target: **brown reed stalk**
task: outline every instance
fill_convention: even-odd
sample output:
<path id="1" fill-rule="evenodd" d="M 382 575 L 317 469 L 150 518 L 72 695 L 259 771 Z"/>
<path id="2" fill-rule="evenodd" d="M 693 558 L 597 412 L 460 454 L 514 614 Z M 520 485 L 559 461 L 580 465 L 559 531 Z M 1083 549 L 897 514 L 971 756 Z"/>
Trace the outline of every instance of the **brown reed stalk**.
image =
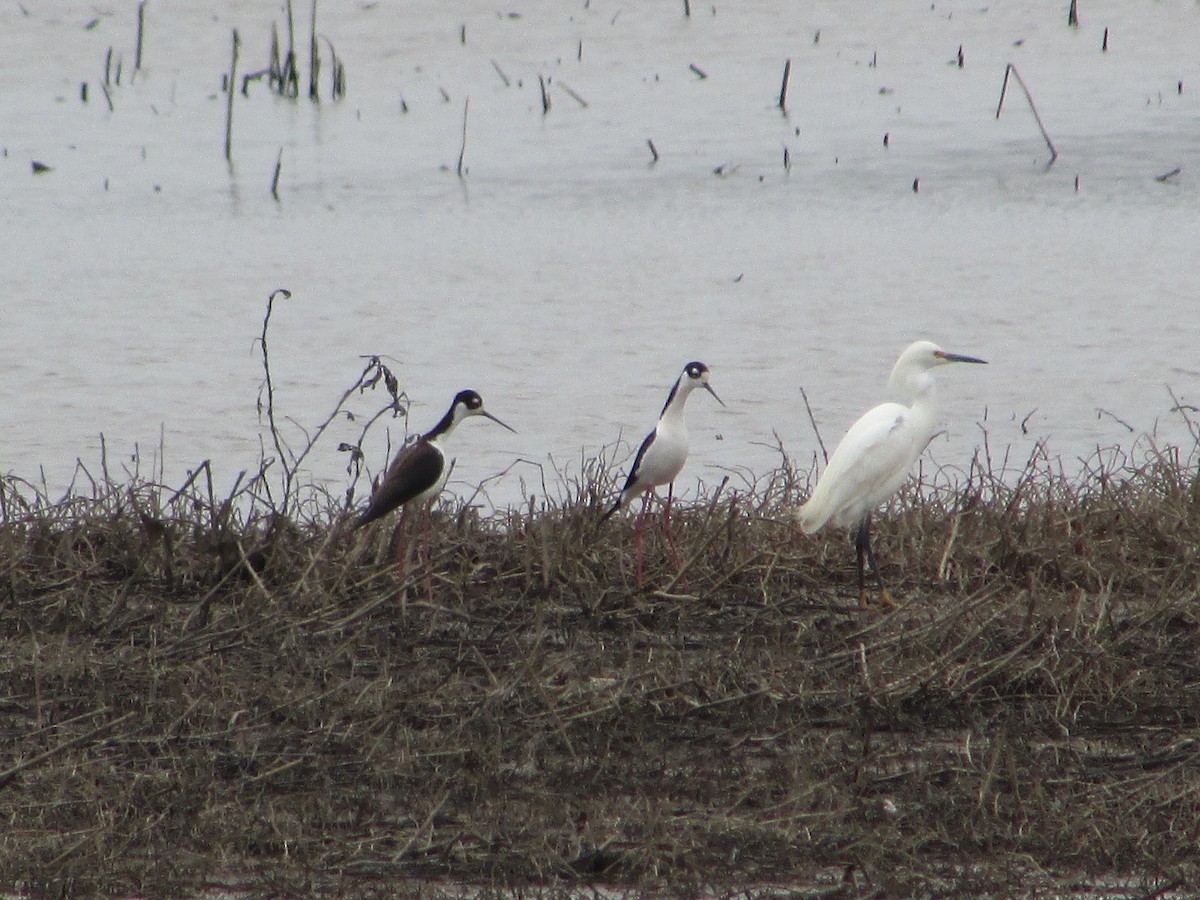
<path id="1" fill-rule="evenodd" d="M 135 53 L 135 72 L 141 70 L 142 66 L 143 51 L 145 10 L 146 2 L 143 0 L 138 4 L 137 19 L 136 48 Z"/>
<path id="2" fill-rule="evenodd" d="M 456 169 L 457 176 L 461 179 L 464 177 L 464 163 L 467 128 L 467 122 L 469 103 L 469 96 L 464 98 L 464 106 L 461 137 L 460 152 L 458 158 Z"/>
<path id="3" fill-rule="evenodd" d="M 236 79 L 236 69 L 240 44 L 240 40 L 236 27 L 232 32 L 231 60 L 229 72 L 226 82 L 227 104 L 227 112 L 225 133 L 224 154 L 227 161 L 231 162 L 232 144 L 233 110 Z"/>
<path id="4" fill-rule="evenodd" d="M 282 153 L 283 147 L 281 146 L 278 152 L 273 174 L 271 185 L 271 194 L 274 200 L 279 201 L 280 199 L 278 191 L 278 186 L 281 173 Z"/>
<path id="5" fill-rule="evenodd" d="M 1010 74 L 1015 77 L 1025 95 L 1036 122 L 1051 154 L 1047 167 L 1053 164 L 1057 158 L 1058 153 L 1046 130 L 1029 90 L 1012 63 L 1007 63 L 1005 70 L 1001 93 L 996 112 L 996 118 L 999 119 L 1006 93 Z"/>
<path id="6" fill-rule="evenodd" d="M 309 71 L 309 85 L 308 92 L 310 100 L 314 102 L 319 102 L 318 80 L 320 67 L 317 27 L 317 0 L 312 0 L 310 23 L 309 60 L 310 64 Z"/>

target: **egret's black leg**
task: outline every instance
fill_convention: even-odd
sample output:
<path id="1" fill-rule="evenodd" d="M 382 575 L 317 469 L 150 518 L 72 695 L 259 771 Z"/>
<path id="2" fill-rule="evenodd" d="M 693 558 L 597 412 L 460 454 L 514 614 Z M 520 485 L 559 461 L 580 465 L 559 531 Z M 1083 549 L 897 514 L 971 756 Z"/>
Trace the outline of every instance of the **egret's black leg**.
<path id="1" fill-rule="evenodd" d="M 859 592 L 859 605 L 861 609 L 866 609 L 868 605 L 865 584 L 864 569 L 865 556 L 870 553 L 869 544 L 869 534 L 870 518 L 869 513 L 861 522 L 856 533 L 855 542 L 857 573 Z M 874 563 L 872 559 L 872 567 Z"/>
<path id="2" fill-rule="evenodd" d="M 880 598 L 882 605 L 889 607 L 896 606 L 884 583 L 873 551 L 870 544 L 870 531 L 871 517 L 869 513 L 862 521 L 857 532 L 855 542 L 857 561 L 858 580 L 860 593 L 859 606 L 864 609 L 868 606 L 865 586 L 864 567 L 864 556 L 875 576 L 880 592 Z"/>

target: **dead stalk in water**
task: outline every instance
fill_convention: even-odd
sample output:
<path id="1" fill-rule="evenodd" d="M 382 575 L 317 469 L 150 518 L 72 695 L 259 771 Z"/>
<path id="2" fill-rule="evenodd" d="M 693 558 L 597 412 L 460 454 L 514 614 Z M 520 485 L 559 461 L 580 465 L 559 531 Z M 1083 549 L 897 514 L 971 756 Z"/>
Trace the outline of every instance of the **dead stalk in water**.
<path id="1" fill-rule="evenodd" d="M 464 175 L 464 167 L 465 147 L 467 131 L 467 123 L 469 104 L 469 96 L 464 99 L 464 106 L 460 152 L 456 169 L 457 175 L 461 180 Z"/>
<path id="2" fill-rule="evenodd" d="M 232 122 L 234 97 L 236 80 L 236 68 L 240 43 L 240 39 L 236 27 L 232 33 L 231 63 L 226 87 L 227 95 L 227 114 L 224 151 L 226 160 L 231 162 Z"/>
<path id="3" fill-rule="evenodd" d="M 1026 97 L 1036 122 L 1051 154 L 1051 158 L 1047 164 L 1048 167 L 1053 164 L 1057 158 L 1058 153 L 1046 130 L 1029 90 L 1012 63 L 1007 63 L 1002 88 L 995 118 L 999 119 L 1006 93 L 1010 74 L 1015 77 Z"/>
<path id="4" fill-rule="evenodd" d="M 503 82 L 505 87 L 507 88 L 511 86 L 510 80 L 495 59 L 491 59 L 491 64 L 494 69 Z"/>
<path id="5" fill-rule="evenodd" d="M 319 93 L 317 85 L 320 63 L 318 52 L 318 40 L 316 27 L 317 13 L 317 0 L 312 0 L 310 26 L 310 63 L 309 98 L 315 102 L 319 102 Z"/>
<path id="6" fill-rule="evenodd" d="M 281 172 L 282 150 L 282 145 L 279 149 L 272 179 L 271 190 L 272 197 L 279 202 L 278 185 Z"/>
<path id="7" fill-rule="evenodd" d="M 145 0 L 138 5 L 137 22 L 137 30 L 135 60 L 135 71 L 140 71 L 142 67 L 144 28 Z"/>

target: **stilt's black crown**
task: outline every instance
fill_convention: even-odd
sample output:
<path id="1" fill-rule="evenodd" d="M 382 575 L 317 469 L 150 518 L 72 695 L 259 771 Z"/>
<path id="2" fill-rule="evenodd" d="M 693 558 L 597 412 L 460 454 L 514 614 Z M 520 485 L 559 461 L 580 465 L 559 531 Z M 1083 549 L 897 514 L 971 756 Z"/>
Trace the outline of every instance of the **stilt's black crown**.
<path id="1" fill-rule="evenodd" d="M 474 390 L 463 390 L 458 393 L 455 398 L 454 405 L 462 404 L 470 410 L 477 410 L 483 406 L 483 401 L 480 395 Z"/>

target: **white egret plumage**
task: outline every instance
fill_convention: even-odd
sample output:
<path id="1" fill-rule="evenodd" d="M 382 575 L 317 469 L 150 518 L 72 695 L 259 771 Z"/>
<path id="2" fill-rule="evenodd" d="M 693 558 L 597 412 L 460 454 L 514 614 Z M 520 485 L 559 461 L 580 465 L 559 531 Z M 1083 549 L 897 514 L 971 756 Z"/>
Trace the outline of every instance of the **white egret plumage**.
<path id="1" fill-rule="evenodd" d="M 808 501 L 799 508 L 798 517 L 803 533 L 812 534 L 827 524 L 854 529 L 860 606 L 867 607 L 863 560 L 869 561 L 880 589 L 882 604 L 894 605 L 881 577 L 870 543 L 871 514 L 900 488 L 914 463 L 936 433 L 939 409 L 932 370 L 953 362 L 984 364 L 982 359 L 944 351 L 934 343 L 922 340 L 912 343 L 899 357 L 889 377 L 890 400 L 871 409 L 853 424 L 837 446 Z"/>

